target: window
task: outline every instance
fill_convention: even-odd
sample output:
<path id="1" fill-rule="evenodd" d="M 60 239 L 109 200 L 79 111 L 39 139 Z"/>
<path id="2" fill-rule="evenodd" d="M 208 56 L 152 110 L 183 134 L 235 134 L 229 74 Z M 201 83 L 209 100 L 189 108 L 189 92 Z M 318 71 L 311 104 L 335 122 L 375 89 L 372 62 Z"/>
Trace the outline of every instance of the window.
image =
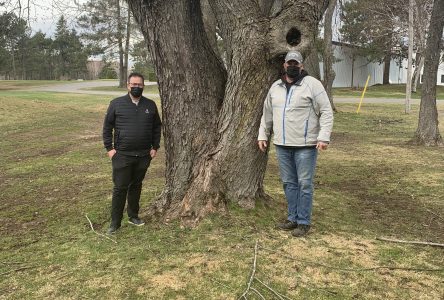
<path id="1" fill-rule="evenodd" d="M 441 75 L 441 83 L 444 83 L 444 75 Z"/>

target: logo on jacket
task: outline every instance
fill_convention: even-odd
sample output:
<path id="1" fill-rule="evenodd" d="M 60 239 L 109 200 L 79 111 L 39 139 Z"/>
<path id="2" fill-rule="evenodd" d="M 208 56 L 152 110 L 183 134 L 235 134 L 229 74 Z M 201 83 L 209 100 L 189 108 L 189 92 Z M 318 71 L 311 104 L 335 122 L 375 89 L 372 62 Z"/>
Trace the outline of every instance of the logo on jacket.
<path id="1" fill-rule="evenodd" d="M 149 110 L 147 108 L 145 111 L 146 114 L 149 114 Z"/>

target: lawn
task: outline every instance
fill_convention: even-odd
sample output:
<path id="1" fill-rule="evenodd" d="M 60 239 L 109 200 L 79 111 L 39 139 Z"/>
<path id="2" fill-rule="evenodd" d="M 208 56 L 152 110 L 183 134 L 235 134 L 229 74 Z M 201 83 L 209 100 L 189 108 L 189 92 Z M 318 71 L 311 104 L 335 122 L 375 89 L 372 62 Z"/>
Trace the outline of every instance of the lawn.
<path id="1" fill-rule="evenodd" d="M 70 83 L 74 83 L 79 82 L 74 80 L 70 81 L 62 80 L 0 80 L 0 91 L 11 90 L 24 89 L 36 87 L 41 86 L 50 85 L 63 84 Z"/>
<path id="2" fill-rule="evenodd" d="M 312 232 L 305 238 L 297 239 L 274 228 L 274 224 L 285 216 L 286 207 L 273 148 L 270 153 L 264 188 L 273 199 L 270 203 L 258 203 L 255 209 L 245 210 L 231 204 L 229 215 L 211 215 L 195 229 L 183 228 L 177 222 L 161 223 L 149 222 L 139 229 L 124 223 L 112 242 L 91 230 L 87 215 L 97 233 L 104 233 L 108 227 L 111 196 L 111 167 L 102 145 L 101 132 L 103 117 L 109 101 L 108 96 L 19 91 L 0 91 L 0 127 L 2 134 L 0 164 L 0 299 L 238 299 L 246 288 L 256 259 L 255 277 L 251 285 L 267 299 L 279 299 L 262 282 L 288 299 L 441 299 L 444 294 L 444 257 L 442 248 L 378 241 L 376 237 L 383 237 L 444 243 L 444 148 L 423 148 L 407 144 L 416 129 L 418 106 L 413 104 L 413 114 L 404 115 L 402 105 L 383 105 L 367 104 L 358 115 L 354 104 L 337 104 L 334 132 L 330 149 L 320 154 L 317 170 Z M 144 209 L 162 191 L 165 156 L 162 148 L 150 168 L 144 184 L 141 201 L 142 217 L 146 217 Z M 444 134 L 444 104 L 440 104 L 440 131 Z M 257 295 L 250 293 L 247 299 L 261 299 Z"/>
<path id="3" fill-rule="evenodd" d="M 367 88 L 365 95 L 366 98 L 405 98 L 405 84 L 395 84 L 385 85 L 377 84 L 379 85 L 374 85 Z M 364 88 L 363 87 L 359 88 L 334 88 L 333 93 L 335 97 L 352 97 L 357 98 L 361 97 Z M 444 100 L 444 86 L 437 86 L 437 100 Z M 420 99 L 422 94 L 421 89 L 421 85 L 418 85 L 417 92 L 410 95 L 414 99 Z"/>

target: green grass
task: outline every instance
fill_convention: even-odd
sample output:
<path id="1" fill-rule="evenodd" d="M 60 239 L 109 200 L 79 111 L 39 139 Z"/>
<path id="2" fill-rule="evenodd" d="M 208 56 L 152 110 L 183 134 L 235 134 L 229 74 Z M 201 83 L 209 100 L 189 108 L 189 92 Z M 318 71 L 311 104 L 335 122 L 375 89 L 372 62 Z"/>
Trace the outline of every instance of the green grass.
<path id="1" fill-rule="evenodd" d="M 365 95 L 366 98 L 405 98 L 405 84 L 398 84 L 382 85 L 378 84 L 367 88 Z M 363 87 L 359 88 L 333 88 L 333 95 L 336 97 L 352 97 L 357 98 L 361 97 L 364 88 Z M 437 86 L 437 99 L 444 100 L 444 86 Z M 421 85 L 418 85 L 417 92 L 412 94 L 412 99 L 420 99 L 422 94 L 421 89 Z"/>
<path id="2" fill-rule="evenodd" d="M 134 228 L 125 223 L 116 236 L 116 244 L 92 232 L 85 215 L 89 217 L 97 232 L 103 233 L 108 228 L 112 185 L 110 161 L 106 156 L 101 139 L 102 120 L 110 97 L 90 95 L 18 91 L 0 91 L 0 129 L 2 133 L 0 164 L 0 299 L 237 299 L 245 289 L 251 274 L 255 241 L 259 241 L 256 276 L 275 290 L 293 299 L 440 299 L 443 294 L 444 271 L 417 271 L 374 267 L 444 269 L 443 249 L 432 247 L 386 243 L 374 239 L 380 236 L 411 240 L 444 242 L 444 168 L 443 149 L 411 146 L 407 143 L 416 129 L 418 106 L 413 105 L 413 114 L 404 115 L 402 105 L 380 105 L 368 104 L 356 115 L 356 104 L 337 104 L 339 111 L 335 116 L 335 126 L 330 149 L 319 154 L 313 216 L 313 228 L 308 238 L 294 239 L 288 233 L 275 230 L 274 223 L 286 215 L 286 205 L 279 178 L 274 148 L 270 152 L 264 188 L 273 199 L 270 203 L 259 203 L 253 210 L 245 210 L 231 204 L 229 215 L 210 215 L 195 229 L 182 228 L 177 222 L 162 223 L 148 222 L 144 227 Z M 163 147 L 150 167 L 141 196 L 142 218 L 150 202 L 162 191 L 165 157 Z M 256 279 L 253 284 L 268 300 L 274 297 Z M 442 116 L 444 105 L 439 103 L 441 134 L 444 130 Z M 248 299 L 260 299 L 250 294 Z"/>
<path id="3" fill-rule="evenodd" d="M 72 80 L 74 81 L 58 80 L 0 80 L 0 91 L 10 90 L 23 89 L 41 86 L 50 85 L 62 84 L 69 83 L 74 83 L 79 81 Z"/>

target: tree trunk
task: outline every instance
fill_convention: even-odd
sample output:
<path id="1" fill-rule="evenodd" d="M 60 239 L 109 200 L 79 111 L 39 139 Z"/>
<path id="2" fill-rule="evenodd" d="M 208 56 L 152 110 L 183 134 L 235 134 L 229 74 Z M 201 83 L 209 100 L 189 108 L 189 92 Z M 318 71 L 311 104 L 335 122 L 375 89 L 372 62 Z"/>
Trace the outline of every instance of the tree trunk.
<path id="1" fill-rule="evenodd" d="M 351 64 L 351 82 L 350 86 L 353 90 L 354 86 L 354 67 L 355 59 L 355 55 L 356 54 L 352 53 Z"/>
<path id="2" fill-rule="evenodd" d="M 443 141 L 438 129 L 438 115 L 436 101 L 436 80 L 440 57 L 440 53 L 444 23 L 444 0 L 435 0 L 434 3 L 430 23 L 425 54 L 424 79 L 422 87 L 422 94 L 420 108 L 418 125 L 413 142 L 419 144 L 429 146 L 443 145 Z"/>
<path id="3" fill-rule="evenodd" d="M 324 43 L 325 45 L 323 59 L 324 59 L 323 70 L 323 84 L 325 88 L 330 101 L 330 103 L 334 112 L 337 111 L 333 101 L 333 95 L 332 90 L 333 82 L 335 77 L 335 73 L 333 69 L 333 61 L 332 36 L 332 21 L 337 1 L 335 0 L 330 2 L 325 14 L 324 29 Z"/>
<path id="4" fill-rule="evenodd" d="M 119 53 L 119 87 L 122 88 L 126 86 L 126 80 L 127 74 L 125 70 L 124 58 L 123 39 L 123 27 L 121 13 L 120 0 L 116 0 L 116 8 L 117 30 L 118 30 L 117 34 Z"/>
<path id="5" fill-rule="evenodd" d="M 302 41 L 300 46 L 290 47 L 286 42 L 286 33 L 297 27 L 304 36 L 314 37 L 327 1 L 305 1 L 297 6 L 290 3 L 286 11 L 271 19 L 264 13 L 268 6 L 262 7 L 252 0 L 234 1 L 221 0 L 209 1 L 228 52 L 227 71 L 221 60 L 213 50 L 205 32 L 199 0 L 145 1 L 128 0 L 129 5 L 147 41 L 156 72 L 162 104 L 163 129 L 166 158 L 166 186 L 160 198 L 152 204 L 150 213 L 165 219 L 180 218 L 185 225 L 193 225 L 210 212 L 226 212 L 228 201 L 233 201 L 244 207 L 254 207 L 256 200 L 265 198 L 262 182 L 266 165 L 266 156 L 257 149 L 257 133 L 265 97 L 270 84 L 277 79 L 278 70 L 282 68 L 284 54 L 290 49 L 297 49 L 307 53 L 310 41 Z M 304 13 L 304 20 L 293 20 L 297 12 Z"/>
<path id="6" fill-rule="evenodd" d="M 129 52 L 131 33 L 131 12 L 129 8 L 128 7 L 127 13 L 126 32 L 125 42 L 124 57 L 124 64 L 125 82 L 128 75 L 129 61 Z"/>
<path id="7" fill-rule="evenodd" d="M 384 65 L 383 80 L 383 84 L 390 84 L 390 68 L 391 56 L 392 55 L 388 54 L 384 57 Z"/>
<path id="8" fill-rule="evenodd" d="M 416 53 L 416 59 L 415 57 L 416 65 L 415 69 L 413 73 L 412 88 L 412 92 L 416 94 L 417 88 L 421 74 L 421 71 L 424 65 L 424 58 L 422 54 L 420 53 Z"/>
<path id="9" fill-rule="evenodd" d="M 405 112 L 406 114 L 410 113 L 411 109 L 411 101 L 412 79 L 412 72 L 413 50 L 413 12 L 414 0 L 409 0 L 409 7 L 408 12 L 409 10 L 408 32 L 409 43 L 408 46 L 408 59 L 407 76 L 406 89 L 405 108 Z"/>
<path id="10" fill-rule="evenodd" d="M 318 50 L 314 47 L 313 47 L 311 52 L 310 53 L 304 60 L 304 68 L 308 73 L 309 75 L 321 80 L 321 77 L 319 63 L 319 55 Z"/>
<path id="11" fill-rule="evenodd" d="M 426 41 L 426 33 L 428 29 L 430 15 L 426 9 L 427 5 L 430 0 L 420 1 L 416 0 L 414 8 L 414 21 L 416 52 L 416 56 L 415 58 L 416 62 L 416 66 L 413 75 L 412 92 L 416 94 L 417 87 L 420 80 L 421 75 L 421 71 L 424 66 L 424 52 Z"/>

